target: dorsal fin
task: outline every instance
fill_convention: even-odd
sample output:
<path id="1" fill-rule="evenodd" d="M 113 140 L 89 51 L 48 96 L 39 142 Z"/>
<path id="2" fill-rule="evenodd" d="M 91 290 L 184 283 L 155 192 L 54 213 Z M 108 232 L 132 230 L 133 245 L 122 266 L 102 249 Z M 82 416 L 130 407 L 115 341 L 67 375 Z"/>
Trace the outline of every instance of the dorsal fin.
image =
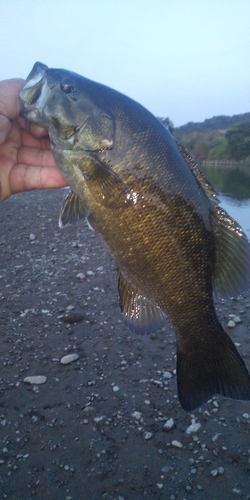
<path id="1" fill-rule="evenodd" d="M 213 288 L 215 293 L 224 296 L 229 296 L 238 295 L 248 289 L 250 280 L 250 246 L 246 236 L 241 228 L 234 219 L 227 214 L 227 212 L 220 207 L 216 192 L 202 171 L 192 157 L 180 143 L 176 141 L 179 150 L 189 166 L 206 195 L 212 202 L 214 207 L 213 220 L 213 226 L 216 237 L 216 266 L 213 275 Z"/>
<path id="2" fill-rule="evenodd" d="M 213 276 L 213 281 L 214 291 L 220 295 L 225 296 L 231 296 L 238 295 L 247 290 L 249 286 L 250 270 L 250 246 L 246 236 L 241 228 L 234 219 L 227 214 L 221 207 L 217 206 L 215 218 L 215 231 L 217 243 L 216 256 L 216 267 Z"/>

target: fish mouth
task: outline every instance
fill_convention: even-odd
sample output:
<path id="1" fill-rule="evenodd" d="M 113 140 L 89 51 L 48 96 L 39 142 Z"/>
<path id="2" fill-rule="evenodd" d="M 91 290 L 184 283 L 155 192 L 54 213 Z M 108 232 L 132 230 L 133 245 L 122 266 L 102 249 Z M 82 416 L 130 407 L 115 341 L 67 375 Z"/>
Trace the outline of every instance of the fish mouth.
<path id="1" fill-rule="evenodd" d="M 37 62 L 33 67 L 25 82 L 24 86 L 20 93 L 20 114 L 23 118 L 28 119 L 36 123 L 42 124 L 43 110 L 45 106 L 48 96 L 49 91 L 51 90 L 47 82 L 46 76 L 46 72 L 49 67 L 41 63 Z"/>

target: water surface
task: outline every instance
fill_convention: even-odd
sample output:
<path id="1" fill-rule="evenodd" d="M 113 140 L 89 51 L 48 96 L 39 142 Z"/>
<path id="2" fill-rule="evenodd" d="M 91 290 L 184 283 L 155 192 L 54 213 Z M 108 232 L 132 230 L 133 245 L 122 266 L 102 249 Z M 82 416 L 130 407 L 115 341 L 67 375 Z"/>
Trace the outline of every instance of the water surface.
<path id="1" fill-rule="evenodd" d="M 250 240 L 250 166 L 245 165 L 237 166 L 220 165 L 215 167 L 210 166 L 203 169 L 206 175 L 215 188 L 222 206 L 241 226 Z"/>

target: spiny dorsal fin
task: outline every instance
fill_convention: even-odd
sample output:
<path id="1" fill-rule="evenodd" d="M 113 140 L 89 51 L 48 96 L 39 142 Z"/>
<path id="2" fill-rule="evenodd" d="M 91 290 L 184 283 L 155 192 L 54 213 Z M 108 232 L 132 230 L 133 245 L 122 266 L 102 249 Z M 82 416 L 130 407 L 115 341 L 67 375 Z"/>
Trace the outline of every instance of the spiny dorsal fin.
<path id="1" fill-rule="evenodd" d="M 132 287 L 119 271 L 119 278 L 118 285 L 120 300 L 120 306 L 126 324 L 133 333 L 142 334 L 148 334 L 160 329 L 164 326 L 166 319 L 165 315 L 160 308 L 149 301 Z"/>
<path id="2" fill-rule="evenodd" d="M 217 194 L 212 184 L 209 182 L 204 173 L 200 168 L 193 158 L 184 147 L 182 144 L 177 141 L 176 141 L 178 149 L 186 161 L 202 188 L 206 195 L 213 203 L 217 203 L 218 205 L 218 201 Z"/>

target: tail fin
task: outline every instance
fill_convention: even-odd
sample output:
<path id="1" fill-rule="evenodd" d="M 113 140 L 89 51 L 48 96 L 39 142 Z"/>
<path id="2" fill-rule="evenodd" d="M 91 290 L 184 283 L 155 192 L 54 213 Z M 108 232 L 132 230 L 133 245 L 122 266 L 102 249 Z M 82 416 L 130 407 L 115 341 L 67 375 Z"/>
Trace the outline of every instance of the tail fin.
<path id="1" fill-rule="evenodd" d="M 234 344 L 228 335 L 222 330 L 220 334 L 220 339 L 219 346 L 215 344 L 213 350 L 203 349 L 197 352 L 193 350 L 183 353 L 178 348 L 177 353 L 177 380 L 179 400 L 183 408 L 188 411 L 192 411 L 200 406 L 216 394 L 239 400 L 250 400 L 250 377 L 244 362 L 240 356 Z"/>

